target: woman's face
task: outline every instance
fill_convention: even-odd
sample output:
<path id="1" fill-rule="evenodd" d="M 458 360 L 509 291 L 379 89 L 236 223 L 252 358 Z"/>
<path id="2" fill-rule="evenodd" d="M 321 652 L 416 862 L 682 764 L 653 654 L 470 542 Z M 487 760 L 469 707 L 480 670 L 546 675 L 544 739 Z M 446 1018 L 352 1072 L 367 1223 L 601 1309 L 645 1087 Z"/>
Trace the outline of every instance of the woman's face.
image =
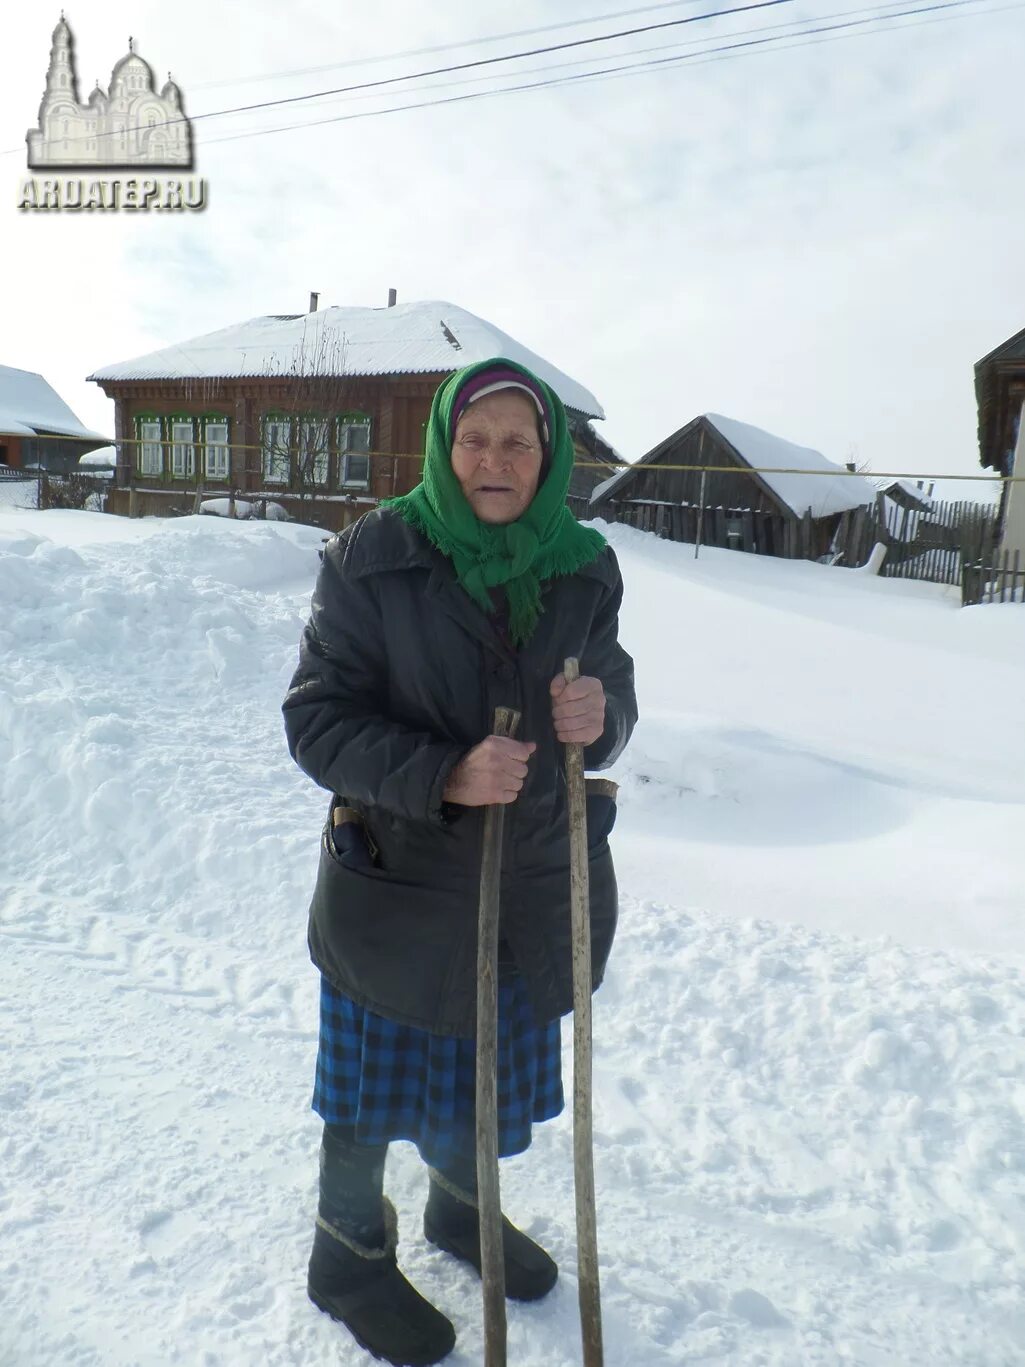
<path id="1" fill-rule="evenodd" d="M 529 397 L 521 391 L 509 389 L 485 396 L 470 404 L 458 418 L 452 446 L 451 464 L 467 500 L 480 522 L 495 524 L 510 523 L 520 517 L 530 504 L 537 489 L 543 454 L 539 432 L 537 408 Z"/>

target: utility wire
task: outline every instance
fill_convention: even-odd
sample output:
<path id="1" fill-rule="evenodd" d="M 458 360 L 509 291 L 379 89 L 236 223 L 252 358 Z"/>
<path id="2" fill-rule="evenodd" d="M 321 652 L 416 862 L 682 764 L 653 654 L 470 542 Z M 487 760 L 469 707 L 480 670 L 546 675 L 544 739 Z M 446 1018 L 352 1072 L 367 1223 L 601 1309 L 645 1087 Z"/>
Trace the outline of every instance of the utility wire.
<path id="1" fill-rule="evenodd" d="M 773 50 L 783 51 L 814 44 L 784 40 L 799 39 L 813 30 L 799 28 L 807 20 L 792 20 L 782 23 L 732 31 L 722 36 L 729 38 L 758 34 L 776 34 Z M 679 53 L 679 61 L 688 60 L 699 66 L 706 53 L 721 54 L 723 47 L 704 47 L 708 40 L 702 37 L 683 41 L 634 49 L 627 54 L 633 58 L 661 52 L 671 53 L 679 49 L 701 47 L 698 52 Z M 408 94 L 427 93 L 480 84 L 494 79 L 492 73 L 478 76 L 465 76 L 449 81 L 433 82 L 421 92 L 412 90 Z M 520 74 L 524 76 L 574 70 L 584 64 L 604 60 L 598 56 L 526 68 Z M 894 17 L 884 12 L 907 4 L 907 0 L 886 0 L 885 4 L 872 6 L 873 11 L 885 11 L 871 14 L 861 22 L 868 24 L 875 21 L 886 22 L 892 18 L 905 17 L 906 9 Z M 257 136 L 264 131 L 280 131 L 311 126 L 307 121 L 298 121 L 279 129 L 255 130 L 207 140 L 205 146 L 246 136 Z M 561 76 L 535 86 L 495 87 L 484 93 L 491 94 L 515 93 L 525 89 L 555 87 L 566 82 Z M 347 104 L 377 98 L 377 91 L 358 93 L 329 102 Z M 840 19 L 867 14 L 867 10 L 863 7 L 820 16 L 823 20 Z M 648 70 L 648 64 L 639 63 L 614 71 L 613 75 L 628 75 Z M 1022 7 L 1016 4 L 979 11 L 987 14 Z M 391 110 L 374 111 L 384 113 L 424 107 L 420 105 L 404 105 Z M 597 76 L 605 74 L 603 70 L 581 71 L 582 76 Z M 951 18 L 964 17 L 954 14 L 920 22 L 936 22 Z M 987 0 L 957 0 L 962 4 L 982 4 Z M 707 60 L 726 60 L 723 56 L 712 55 Z M 900 28 L 921 26 L 917 24 L 896 25 Z M 866 36 L 859 33 L 839 36 Z M 828 38 L 820 38 L 815 41 L 834 41 Z"/>
<path id="2" fill-rule="evenodd" d="M 736 473 L 798 474 L 813 477 L 858 477 L 871 481 L 878 478 L 903 478 L 915 480 L 944 480 L 975 481 L 999 484 L 1025 482 L 1025 475 L 925 473 L 919 471 L 851 470 L 841 467 L 830 469 L 809 469 L 802 467 L 770 467 L 682 463 L 646 462 L 642 459 L 617 465 L 607 460 L 583 460 L 575 457 L 574 467 L 610 469 L 616 475 L 635 470 L 678 471 Z M 116 447 L 160 446 L 164 451 L 175 445 L 192 446 L 194 455 L 203 453 L 206 443 L 199 438 L 186 443 L 163 437 L 158 440 L 120 436 L 111 439 L 107 444 Z M 360 453 L 372 460 L 425 460 L 424 452 L 388 452 L 371 450 Z M 229 440 L 228 445 L 232 451 L 263 451 L 267 449 L 263 443 L 244 443 Z M 67 435 L 35 433 L 27 441 L 68 441 Z M 78 467 L 78 473 L 87 472 L 89 467 Z"/>
<path id="3" fill-rule="evenodd" d="M 783 47 L 783 38 L 803 38 L 832 33 L 839 37 L 858 36 L 852 31 L 870 23 L 892 24 L 897 19 L 978 5 L 985 0 L 942 0 L 942 2 L 900 10 L 894 13 L 828 25 L 821 25 L 789 34 L 711 46 L 694 53 L 678 54 L 670 57 L 623 64 L 555 78 L 399 105 L 242 132 L 209 139 L 206 146 L 293 130 L 419 110 L 492 97 L 567 86 L 578 82 L 605 79 L 663 69 L 689 62 L 695 64 L 745 55 L 772 47 Z M 810 45 L 805 42 L 790 42 L 785 47 Z"/>
<path id="4" fill-rule="evenodd" d="M 795 0 L 755 0 L 748 4 L 684 17 L 564 42 L 427 70 L 408 76 L 388 77 L 356 85 L 255 103 L 193 116 L 191 122 L 266 108 L 280 107 L 359 90 L 381 88 L 408 81 L 484 67 L 625 38 L 714 19 L 729 15 L 791 4 Z"/>
<path id="5" fill-rule="evenodd" d="M 243 105 L 165 121 L 165 125 L 192 124 L 210 119 L 309 102 L 331 96 L 384 87 L 472 69 L 493 66 L 530 57 L 612 41 L 645 33 L 707 21 L 735 14 L 792 4 L 795 0 L 753 0 L 753 3 L 704 12 L 699 14 L 599 35 L 431 69 L 404 76 L 389 77 L 367 82 Z M 144 130 L 142 126 L 117 130 L 117 134 Z M 10 155 L 22 152 L 21 148 L 8 149 L 0 155 Z M 92 139 L 94 135 L 88 134 L 68 141 Z"/>
<path id="6" fill-rule="evenodd" d="M 280 71 L 222 81 L 190 83 L 190 90 L 224 88 L 371 65 L 457 50 L 468 47 L 477 47 L 496 42 L 524 38 L 554 31 L 571 29 L 676 7 L 682 4 L 697 4 L 701 0 L 666 0 L 665 3 L 648 5 L 575 20 L 568 20 L 541 26 L 406 50 L 394 53 L 352 59 L 348 61 Z"/>
<path id="7" fill-rule="evenodd" d="M 902 9 L 895 12 L 877 12 L 859 20 L 799 28 L 800 20 L 748 30 L 735 31 L 734 37 L 742 33 L 776 33 L 772 38 L 744 39 L 740 42 L 703 47 L 698 51 L 648 61 L 594 69 L 534 82 L 528 82 L 439 99 L 427 99 L 378 109 L 239 132 L 205 140 L 203 146 L 342 122 L 406 112 L 483 98 L 557 88 L 581 81 L 616 79 L 686 64 L 700 65 L 770 50 L 782 50 L 886 31 L 882 27 L 868 30 L 863 26 L 875 23 L 902 28 L 917 27 L 924 23 L 1016 10 L 1023 5 L 1015 4 L 964 13 L 941 13 L 983 4 L 986 0 L 945 0 L 939 3 Z M 369 82 L 280 101 L 271 101 L 198 115 L 187 122 L 274 107 L 284 104 L 324 99 L 331 95 L 354 95 L 357 99 L 374 98 L 381 85 L 416 81 L 432 75 L 456 72 L 533 55 L 526 52 L 391 78 L 384 82 Z M 769 3 L 737 7 L 624 32 L 635 33 L 793 2 L 790 0 L 768 0 Z M 423 90 L 440 90 L 491 79 L 487 76 L 431 84 Z M 532 51 L 549 52 L 606 40 L 620 35 L 604 35 L 599 39 L 589 39 Z M 692 47 L 706 40 L 697 39 L 684 43 L 637 50 L 629 55 L 667 50 L 680 46 Z M 524 75 L 575 67 L 581 63 L 568 62 L 528 69 Z M 935 15 L 933 19 L 919 20 L 918 24 L 894 24 L 896 20 L 923 15 Z M 825 18 L 864 14 L 865 10 L 847 10 Z M 891 0 L 888 5 L 873 7 L 877 10 L 891 10 L 903 0 Z M 0 156 L 21 152 L 20 148 L 0 152 Z"/>

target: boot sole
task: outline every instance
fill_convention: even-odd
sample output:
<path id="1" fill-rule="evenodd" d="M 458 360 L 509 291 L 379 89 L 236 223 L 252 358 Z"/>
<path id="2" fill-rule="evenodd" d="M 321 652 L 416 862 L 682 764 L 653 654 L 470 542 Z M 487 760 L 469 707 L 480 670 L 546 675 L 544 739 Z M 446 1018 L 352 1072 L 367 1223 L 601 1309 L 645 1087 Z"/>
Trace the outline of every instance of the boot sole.
<path id="1" fill-rule="evenodd" d="M 344 1316 L 335 1312 L 328 1299 L 322 1297 L 311 1288 L 307 1287 L 308 1298 L 316 1308 L 337 1323 L 343 1324 L 357 1344 L 377 1360 L 391 1363 L 393 1367 L 434 1367 L 453 1351 L 455 1344 L 455 1334 L 450 1345 L 441 1355 L 403 1355 L 401 1361 L 396 1358 L 390 1358 L 375 1349 Z"/>

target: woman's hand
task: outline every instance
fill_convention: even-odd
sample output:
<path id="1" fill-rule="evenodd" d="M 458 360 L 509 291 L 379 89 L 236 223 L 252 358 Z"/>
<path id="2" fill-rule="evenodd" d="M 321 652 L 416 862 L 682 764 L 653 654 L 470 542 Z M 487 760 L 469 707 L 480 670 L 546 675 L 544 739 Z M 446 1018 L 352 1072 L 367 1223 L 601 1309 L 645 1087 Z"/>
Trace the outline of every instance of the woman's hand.
<path id="1" fill-rule="evenodd" d="M 570 684 L 561 672 L 551 681 L 550 690 L 553 699 L 552 712 L 556 736 L 560 742 L 588 745 L 600 738 L 604 731 L 605 697 L 603 685 L 599 679 L 588 676 L 581 676 Z"/>
<path id="2" fill-rule="evenodd" d="M 527 773 L 527 761 L 536 748 L 536 743 L 516 741 L 510 738 L 491 735 L 470 750 L 451 772 L 443 793 L 443 800 L 466 806 L 477 806 L 513 802 L 518 795 Z"/>

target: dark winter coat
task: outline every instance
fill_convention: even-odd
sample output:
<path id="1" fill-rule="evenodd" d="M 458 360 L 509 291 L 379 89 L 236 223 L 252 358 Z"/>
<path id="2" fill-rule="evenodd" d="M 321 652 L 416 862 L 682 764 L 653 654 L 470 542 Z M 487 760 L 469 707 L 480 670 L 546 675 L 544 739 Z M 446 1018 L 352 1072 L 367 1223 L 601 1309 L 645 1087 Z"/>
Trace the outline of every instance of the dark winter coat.
<path id="1" fill-rule="evenodd" d="M 386 508 L 370 511 L 327 544 L 293 681 L 282 706 L 289 749 L 298 764 L 339 803 L 359 810 L 377 852 L 375 867 L 359 869 L 341 862 L 325 825 L 308 927 L 313 962 L 341 991 L 379 1014 L 441 1034 L 473 1036 L 475 1025 L 477 925 L 484 808 L 444 803 L 443 790 L 454 764 L 492 731 L 495 706 L 510 706 L 523 713 L 516 738 L 537 742 L 518 800 L 505 806 L 501 893 L 501 934 L 527 980 L 539 1024 L 572 1009 L 566 788 L 560 746 L 554 735 L 549 686 L 569 655 L 578 657 L 581 674 L 600 678 L 606 693 L 605 733 L 583 752 L 587 769 L 607 768 L 622 751 L 637 719 L 632 660 L 616 640 L 623 582 L 611 547 L 578 573 L 542 584 L 543 613 L 530 641 L 517 653 L 458 583 L 450 561 L 395 513 Z M 589 854 L 594 983 L 602 980 L 617 920 L 617 888 L 608 841 L 593 841 Z"/>

